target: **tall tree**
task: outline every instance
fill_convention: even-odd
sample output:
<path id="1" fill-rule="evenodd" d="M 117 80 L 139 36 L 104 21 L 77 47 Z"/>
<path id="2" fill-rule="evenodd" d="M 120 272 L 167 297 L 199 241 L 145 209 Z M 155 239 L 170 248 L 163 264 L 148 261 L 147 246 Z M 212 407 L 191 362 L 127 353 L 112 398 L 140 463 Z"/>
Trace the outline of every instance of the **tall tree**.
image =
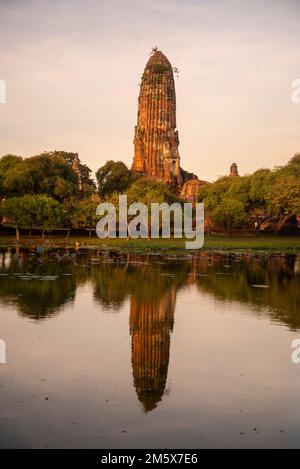
<path id="1" fill-rule="evenodd" d="M 22 159 L 3 157 L 0 161 L 0 169 L 2 164 L 5 169 L 1 179 L 1 189 L 5 197 L 21 196 L 27 194 L 46 194 L 60 201 L 73 196 L 78 193 L 77 177 L 72 169 L 60 155 L 52 155 L 42 154 L 33 157 Z"/>
<path id="2" fill-rule="evenodd" d="M 229 196 L 225 196 L 221 202 L 212 211 L 211 216 L 213 222 L 224 227 L 228 234 L 232 233 L 233 228 L 241 228 L 247 220 L 247 214 L 245 210 L 245 206 L 242 201 L 235 198 L 230 198 Z"/>
<path id="3" fill-rule="evenodd" d="M 276 180 L 266 197 L 268 210 L 271 215 L 275 215 L 278 219 L 277 230 L 279 232 L 290 217 L 296 214 L 300 214 L 300 178 L 293 175 L 289 176 L 282 176 L 276 179 Z"/>
<path id="4" fill-rule="evenodd" d="M 96 184 L 91 175 L 92 171 L 86 164 L 82 163 L 78 156 L 78 153 L 69 152 L 61 151 L 54 151 L 52 152 L 45 153 L 45 155 L 63 158 L 68 165 L 75 173 L 78 180 L 78 184 L 79 196 L 83 199 L 95 194 L 96 188 Z"/>
<path id="5" fill-rule="evenodd" d="M 20 228 L 29 228 L 38 227 L 42 229 L 42 236 L 44 237 L 46 230 L 51 231 L 55 226 L 59 226 L 62 220 L 62 209 L 60 203 L 48 196 L 44 195 L 24 195 L 26 196 L 8 198 L 0 204 L 0 214 L 8 218 L 8 223 L 14 226 L 16 230 L 16 239 L 20 241 Z"/>
<path id="6" fill-rule="evenodd" d="M 42 228 L 42 236 L 44 239 L 46 231 L 51 231 L 55 227 L 60 225 L 63 219 L 63 214 L 61 204 L 57 201 L 48 196 L 44 195 L 40 195 L 35 197 L 35 210 L 36 224 Z"/>
<path id="7" fill-rule="evenodd" d="M 96 213 L 96 209 L 100 201 L 100 199 L 96 196 L 91 196 L 91 197 L 80 201 L 70 212 L 68 219 L 68 223 L 74 228 L 76 228 L 88 230 L 90 237 L 92 232 L 96 228 L 96 224 L 99 217 L 97 217 Z"/>
<path id="8" fill-rule="evenodd" d="M 129 187 L 138 177 L 135 173 L 128 169 L 124 163 L 120 161 L 114 162 L 116 161 L 109 160 L 101 167 L 100 167 L 96 173 L 96 176 L 98 184 L 98 190 L 99 194 L 103 197 L 108 195 L 114 192 L 118 192 L 120 193 L 126 191 Z"/>

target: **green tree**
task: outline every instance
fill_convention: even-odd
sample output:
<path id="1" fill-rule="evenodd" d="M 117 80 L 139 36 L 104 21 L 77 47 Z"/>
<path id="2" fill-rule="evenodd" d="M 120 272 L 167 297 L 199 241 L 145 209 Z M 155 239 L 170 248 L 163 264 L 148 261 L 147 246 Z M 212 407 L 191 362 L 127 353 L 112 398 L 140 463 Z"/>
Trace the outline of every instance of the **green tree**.
<path id="1" fill-rule="evenodd" d="M 227 192 L 228 190 L 228 186 L 230 183 L 230 177 L 219 178 L 216 182 L 209 184 L 203 185 L 205 186 L 200 187 L 197 198 L 198 202 L 204 202 L 205 206 L 205 210 L 209 213 L 219 204 Z"/>
<path id="2" fill-rule="evenodd" d="M 128 204 L 135 202 L 139 202 L 143 203 L 149 207 L 151 203 L 155 202 L 159 203 L 166 202 L 171 204 L 180 200 L 168 189 L 166 185 L 160 182 L 156 181 L 146 178 L 142 177 L 133 182 L 129 188 L 126 192 L 128 199 Z"/>
<path id="3" fill-rule="evenodd" d="M 177 198 L 167 187 L 166 185 L 160 182 L 151 180 L 143 177 L 139 177 L 136 181 L 132 183 L 132 184 L 126 192 L 128 205 L 133 203 L 138 202 L 145 204 L 148 208 L 149 211 L 151 207 L 151 203 L 161 203 L 165 202 L 169 204 L 177 202 L 181 203 L 182 201 Z M 116 191 L 114 193 L 108 196 L 105 200 L 112 203 L 116 207 L 116 211 L 118 215 L 119 195 Z M 148 220 L 148 229 L 150 234 L 150 217 Z M 173 223 L 173 212 L 171 215 L 171 223 Z"/>
<path id="4" fill-rule="evenodd" d="M 280 231 L 284 224 L 291 216 L 300 214 L 300 178 L 293 175 L 288 176 L 282 176 L 276 179 L 276 180 L 266 197 L 268 210 L 269 214 L 274 215 L 278 217 L 277 231 Z"/>
<path id="5" fill-rule="evenodd" d="M 200 188 L 198 196 L 198 202 L 204 202 L 206 216 L 211 219 L 214 223 L 222 226 L 228 231 L 235 227 L 240 227 L 250 221 L 252 217 L 256 218 L 259 226 L 268 219 L 275 216 L 278 218 L 278 230 L 280 230 L 287 220 L 292 216 L 300 213 L 299 207 L 300 201 L 299 191 L 300 171 L 300 155 L 296 155 L 284 166 L 275 168 L 273 171 L 266 169 L 261 169 L 248 176 L 231 178 L 225 177 L 219 179 L 213 183 L 204 186 Z M 228 207 L 232 206 L 232 218 L 229 214 Z M 235 205 L 232 201 L 236 201 Z"/>
<path id="6" fill-rule="evenodd" d="M 83 200 L 78 203 L 71 211 L 68 217 L 69 223 L 73 228 L 84 229 L 88 230 L 90 238 L 91 236 L 91 232 L 95 229 L 98 218 L 96 214 L 96 209 L 100 201 L 100 199 L 95 196 Z"/>
<path id="7" fill-rule="evenodd" d="M 128 169 L 124 163 L 120 161 L 115 162 L 111 160 L 106 162 L 104 166 L 100 167 L 96 173 L 96 177 L 98 184 L 98 191 L 101 197 L 104 197 L 115 192 L 120 193 L 126 191 L 129 187 L 138 177 L 135 173 Z"/>
<path id="8" fill-rule="evenodd" d="M 52 157 L 59 157 L 64 159 L 67 164 L 75 173 L 78 180 L 78 189 L 79 187 L 79 177 L 80 179 L 80 183 L 81 187 L 79 192 L 82 199 L 87 198 L 94 194 L 96 190 L 96 185 L 94 181 L 91 176 L 92 171 L 87 165 L 82 163 L 78 157 L 77 153 L 61 151 L 55 151 L 46 153 L 43 154 Z M 77 172 L 73 169 L 76 162 Z M 78 175 L 77 170 L 79 173 Z"/>
<path id="9" fill-rule="evenodd" d="M 244 204 L 239 200 L 225 196 L 218 206 L 213 209 L 211 215 L 213 222 L 218 225 L 222 225 L 227 232 L 231 234 L 233 228 L 241 228 L 247 219 L 247 215 Z"/>
<path id="10" fill-rule="evenodd" d="M 14 197 L 9 199 L 2 201 L 0 205 L 0 210 L 1 216 L 7 217 L 10 224 L 14 225 L 16 232 L 16 240 L 19 241 L 20 239 L 20 229 L 24 224 L 27 225 L 27 215 L 25 210 L 24 212 L 23 197 Z"/>
<path id="11" fill-rule="evenodd" d="M 0 161 L 0 170 L 2 165 L 5 169 L 1 174 L 0 189 L 5 197 L 21 196 L 27 194 L 45 194 L 50 196 L 57 200 L 61 201 L 73 196 L 77 195 L 78 191 L 77 177 L 75 173 L 62 157 L 58 155 L 53 155 L 44 154 L 24 159 L 16 157 L 3 157 Z"/>
<path id="12" fill-rule="evenodd" d="M 81 163 L 80 165 L 81 183 L 81 197 L 84 198 L 88 198 L 95 194 L 96 194 L 96 184 L 94 180 L 92 179 L 91 174 L 92 172 L 90 168 L 86 165 Z"/>
<path id="13" fill-rule="evenodd" d="M 300 177 L 300 153 L 298 153 L 293 156 L 289 161 L 287 165 L 277 168 L 277 174 L 280 176 L 291 176 Z"/>
<path id="14" fill-rule="evenodd" d="M 4 176 L 7 171 L 23 161 L 22 157 L 10 154 L 1 157 L 0 160 L 0 175 Z"/>
<path id="15" fill-rule="evenodd" d="M 198 201 L 204 203 L 205 209 L 205 216 L 211 220 L 214 225 L 223 227 L 228 233 L 231 233 L 233 228 L 241 228 L 246 222 L 249 215 L 250 204 L 249 195 L 250 182 L 248 177 L 242 177 L 236 178 L 224 177 L 219 179 L 214 183 L 206 185 L 200 188 L 198 196 Z"/>
<path id="16" fill-rule="evenodd" d="M 251 208 L 258 210 L 265 210 L 267 205 L 266 201 L 266 197 L 271 187 L 274 176 L 271 170 L 267 169 L 259 169 L 253 173 L 250 177 L 250 182 L 249 195 L 251 203 Z"/>
<path id="17" fill-rule="evenodd" d="M 63 222 L 64 227 L 68 229 L 67 236 L 68 238 L 70 235 L 71 229 L 76 228 L 76 222 L 74 226 L 74 222 L 76 219 L 75 214 L 77 213 L 78 207 L 78 200 L 74 198 L 73 198 L 65 200 L 62 204 Z"/>
<path id="18" fill-rule="evenodd" d="M 59 226 L 63 218 L 62 206 L 59 202 L 46 195 L 39 195 L 35 197 L 35 214 L 36 224 L 42 228 L 42 236 L 44 239 L 46 231 L 51 231 L 54 227 Z"/>
<path id="19" fill-rule="evenodd" d="M 40 196 L 26 195 L 21 197 L 14 197 L 7 199 L 0 204 L 0 210 L 2 215 L 8 218 L 8 223 L 16 227 L 16 239 L 20 241 L 20 228 L 31 228 L 36 225 L 43 226 L 43 237 L 45 229 L 50 229 L 60 222 L 60 212 L 61 214 L 60 204 L 49 197 L 45 196 Z"/>

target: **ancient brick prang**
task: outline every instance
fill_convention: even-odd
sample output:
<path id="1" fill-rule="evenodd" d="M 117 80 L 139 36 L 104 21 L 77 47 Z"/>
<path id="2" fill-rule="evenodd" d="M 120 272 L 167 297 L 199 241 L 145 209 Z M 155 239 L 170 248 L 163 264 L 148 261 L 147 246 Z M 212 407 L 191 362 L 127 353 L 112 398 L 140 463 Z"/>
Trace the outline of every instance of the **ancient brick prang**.
<path id="1" fill-rule="evenodd" d="M 239 176 L 238 172 L 238 168 L 236 163 L 232 163 L 230 168 L 230 172 L 229 176 L 232 177 L 234 177 Z"/>
<path id="2" fill-rule="evenodd" d="M 180 196 L 183 199 L 187 201 L 192 203 L 196 203 L 197 201 L 197 195 L 199 191 L 200 187 L 208 183 L 206 181 L 202 181 L 198 179 L 192 179 L 185 182 L 181 191 Z"/>
<path id="3" fill-rule="evenodd" d="M 72 163 L 72 169 L 74 170 L 78 177 L 78 186 L 80 192 L 82 189 L 82 184 L 81 167 L 80 169 L 81 163 L 77 152 L 74 156 Z"/>
<path id="4" fill-rule="evenodd" d="M 164 54 L 160 51 L 154 50 L 145 68 L 142 78 L 139 98 L 138 103 L 138 111 L 137 124 L 135 128 L 133 170 L 151 178 L 162 181 L 172 187 L 180 188 L 183 182 L 182 173 L 180 166 L 180 158 L 178 149 L 179 143 L 178 132 L 176 128 L 176 101 L 174 79 L 172 66 Z"/>

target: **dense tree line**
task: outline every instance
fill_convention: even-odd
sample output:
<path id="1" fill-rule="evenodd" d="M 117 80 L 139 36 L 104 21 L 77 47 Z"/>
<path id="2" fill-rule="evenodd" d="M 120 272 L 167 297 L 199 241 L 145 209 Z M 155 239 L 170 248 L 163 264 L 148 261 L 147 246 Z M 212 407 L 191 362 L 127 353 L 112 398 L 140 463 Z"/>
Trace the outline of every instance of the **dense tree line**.
<path id="1" fill-rule="evenodd" d="M 39 228 L 44 236 L 46 232 L 58 227 L 66 229 L 68 236 L 72 229 L 85 229 L 91 234 L 97 224 L 96 207 L 102 201 L 111 201 L 117 208 L 119 194 L 127 194 L 129 204 L 140 201 L 148 206 L 153 202 L 166 202 L 170 204 L 179 200 L 163 183 L 147 179 L 134 173 L 121 161 L 107 161 L 96 173 L 97 185 L 91 176 L 91 170 L 80 161 L 77 154 L 63 151 L 54 151 L 27 158 L 14 155 L 5 155 L 0 160 L 0 214 L 6 224 L 16 228 L 16 235 L 19 240 L 21 228 L 32 229 Z M 273 169 L 260 169 L 250 175 L 238 177 L 222 177 L 215 182 L 202 186 L 198 195 L 198 202 L 204 202 L 206 217 L 213 226 L 231 233 L 233 229 L 253 226 L 255 220 L 258 226 L 275 216 L 278 232 L 290 217 L 300 214 L 300 154 L 297 154 L 284 166 Z"/>
<path id="2" fill-rule="evenodd" d="M 42 235 L 56 228 L 65 228 L 68 236 L 73 228 L 86 230 L 91 234 L 97 224 L 96 208 L 100 201 L 112 201 L 118 207 L 118 195 L 126 193 L 130 204 L 135 201 L 143 202 L 149 205 L 151 201 L 164 202 L 171 202 L 177 200 L 164 184 L 140 177 L 133 172 L 121 161 L 107 161 L 96 173 L 97 185 L 91 177 L 91 170 L 79 160 L 77 154 L 59 151 L 54 151 L 27 158 L 14 155 L 5 155 L 0 160 L 0 213 L 6 225 L 14 226 L 16 230 L 16 238 L 20 240 L 20 229 L 25 228 L 30 231 L 37 228 L 41 229 Z"/>
<path id="3" fill-rule="evenodd" d="M 92 216 L 95 212 L 95 203 L 96 185 L 91 176 L 91 170 L 85 165 L 80 162 L 77 154 L 60 151 L 43 153 L 26 159 L 15 155 L 5 155 L 0 160 L 0 213 L 8 225 L 16 227 L 16 238 L 20 239 L 20 228 L 26 228 L 30 230 L 37 227 L 41 229 L 43 237 L 46 231 L 50 231 L 56 227 L 65 227 L 69 230 L 74 227 L 90 229 L 93 225 Z"/>
<path id="4" fill-rule="evenodd" d="M 272 219 L 276 219 L 277 227 L 277 231 L 280 231 L 289 218 L 300 214 L 300 154 L 296 154 L 285 166 L 277 167 L 273 170 L 267 169 L 260 169 L 250 175 L 239 177 L 225 177 L 219 178 L 216 182 L 203 186 L 198 193 L 198 202 L 204 202 L 205 206 L 206 215 L 214 226 L 220 227 L 230 233 L 235 228 L 249 227 L 255 223 L 258 229 L 265 222 Z"/>

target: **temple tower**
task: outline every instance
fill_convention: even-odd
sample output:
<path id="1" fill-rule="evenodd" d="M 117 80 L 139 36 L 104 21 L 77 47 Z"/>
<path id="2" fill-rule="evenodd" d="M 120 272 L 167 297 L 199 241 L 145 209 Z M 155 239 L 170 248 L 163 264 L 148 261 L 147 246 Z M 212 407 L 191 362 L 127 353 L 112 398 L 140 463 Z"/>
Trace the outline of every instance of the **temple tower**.
<path id="1" fill-rule="evenodd" d="M 234 177 L 239 176 L 238 172 L 238 168 L 236 163 L 232 163 L 230 168 L 230 172 L 229 176 L 232 177 Z"/>
<path id="2" fill-rule="evenodd" d="M 176 129 L 176 100 L 174 79 L 172 66 L 167 58 L 161 51 L 154 49 L 146 65 L 142 78 L 138 103 L 138 109 L 137 124 L 135 128 L 133 170 L 153 179 L 159 180 L 175 188 L 182 186 L 182 174 L 180 166 L 180 158 L 178 149 L 179 143 L 178 132 Z"/>
<path id="3" fill-rule="evenodd" d="M 74 156 L 72 163 L 72 169 L 74 170 L 78 177 L 78 186 L 80 192 L 82 189 L 82 180 L 80 168 L 80 160 L 78 154 L 79 153 L 75 153 Z"/>

